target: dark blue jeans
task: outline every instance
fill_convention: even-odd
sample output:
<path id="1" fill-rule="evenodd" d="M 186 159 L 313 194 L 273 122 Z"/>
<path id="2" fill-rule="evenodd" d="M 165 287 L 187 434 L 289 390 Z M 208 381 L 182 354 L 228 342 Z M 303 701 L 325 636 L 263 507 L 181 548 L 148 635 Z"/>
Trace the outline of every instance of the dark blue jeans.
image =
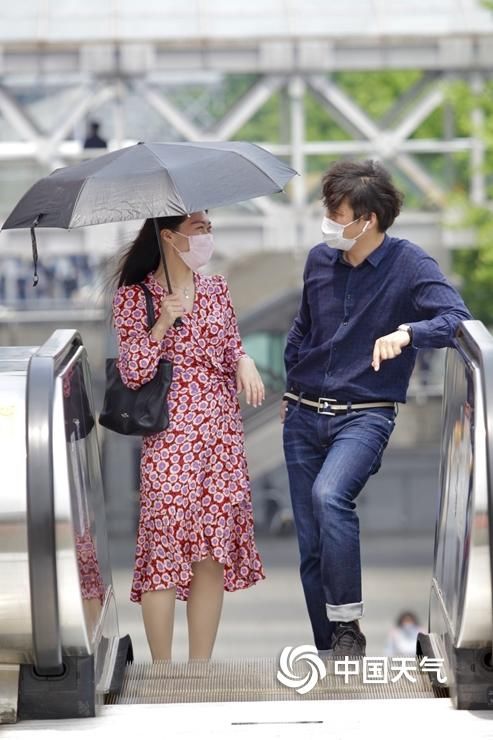
<path id="1" fill-rule="evenodd" d="M 355 501 L 370 476 L 379 470 L 382 455 L 394 427 L 395 411 L 391 408 L 356 411 L 344 415 L 330 416 L 320 414 L 289 402 L 284 425 L 283 437 L 285 457 L 289 476 L 290 492 L 300 553 L 300 573 L 316 647 L 320 650 L 329 650 L 334 622 L 358 619 L 363 613 L 359 532 L 359 523 Z"/>

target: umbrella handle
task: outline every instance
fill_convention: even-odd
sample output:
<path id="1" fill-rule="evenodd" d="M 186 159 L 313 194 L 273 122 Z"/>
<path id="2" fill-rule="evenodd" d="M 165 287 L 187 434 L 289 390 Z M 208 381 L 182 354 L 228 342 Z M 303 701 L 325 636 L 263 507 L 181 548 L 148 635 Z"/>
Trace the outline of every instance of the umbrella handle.
<path id="1" fill-rule="evenodd" d="M 37 270 L 38 258 L 38 254 L 36 236 L 35 229 L 38 224 L 42 214 L 39 214 L 35 219 L 32 224 L 30 228 L 32 249 L 33 265 L 34 269 L 33 282 L 33 287 L 37 286 L 39 280 Z"/>
<path id="2" fill-rule="evenodd" d="M 168 269 L 166 260 L 161 240 L 157 219 L 153 218 L 156 236 L 165 274 L 169 294 L 172 294 L 172 289 Z M 173 326 L 178 327 L 183 324 L 182 320 L 179 316 L 174 322 Z"/>

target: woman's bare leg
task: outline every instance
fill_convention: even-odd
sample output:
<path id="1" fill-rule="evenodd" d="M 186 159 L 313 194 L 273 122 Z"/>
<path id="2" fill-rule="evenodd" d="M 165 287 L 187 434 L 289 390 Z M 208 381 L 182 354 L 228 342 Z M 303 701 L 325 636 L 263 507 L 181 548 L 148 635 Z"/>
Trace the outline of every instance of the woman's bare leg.
<path id="1" fill-rule="evenodd" d="M 154 591 L 143 593 L 141 601 L 143 618 L 146 634 L 153 662 L 161 660 L 171 660 L 171 655 L 176 597 L 175 587 L 166 590 Z"/>
<path id="2" fill-rule="evenodd" d="M 222 608 L 224 592 L 224 566 L 210 558 L 192 564 L 193 574 L 187 604 L 187 611 L 189 646 L 189 659 L 210 659 L 215 641 Z"/>

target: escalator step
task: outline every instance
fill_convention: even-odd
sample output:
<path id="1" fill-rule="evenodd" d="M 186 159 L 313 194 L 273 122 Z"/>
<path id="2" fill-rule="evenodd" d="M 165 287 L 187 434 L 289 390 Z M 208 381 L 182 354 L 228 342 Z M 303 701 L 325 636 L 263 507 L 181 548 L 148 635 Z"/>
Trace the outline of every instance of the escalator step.
<path id="1" fill-rule="evenodd" d="M 363 675 L 363 660 L 350 660 L 350 670 L 354 675 L 345 675 L 341 665 L 344 659 L 337 660 L 329 659 L 324 661 L 326 676 L 317 673 L 313 677 L 314 687 L 305 693 L 299 693 L 291 686 L 285 686 L 277 678 L 279 664 L 277 660 L 268 658 L 238 660 L 140 663 L 127 666 L 121 691 L 107 696 L 106 704 L 149 704 L 203 702 L 229 702 L 313 700 L 382 699 L 423 698 L 443 698 L 449 696 L 447 688 L 434 688 L 427 674 L 416 670 L 412 675 L 416 682 L 404 675 L 392 682 L 392 674 L 387 675 L 387 681 L 378 683 L 368 679 L 368 674 Z M 316 667 L 306 663 L 290 666 L 293 675 L 298 677 L 299 685 L 304 684 Z"/>

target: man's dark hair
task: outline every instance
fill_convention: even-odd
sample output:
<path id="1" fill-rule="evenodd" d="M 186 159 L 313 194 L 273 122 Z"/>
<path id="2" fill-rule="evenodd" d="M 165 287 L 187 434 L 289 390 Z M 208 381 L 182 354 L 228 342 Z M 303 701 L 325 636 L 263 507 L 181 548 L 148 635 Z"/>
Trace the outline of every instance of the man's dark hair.
<path id="1" fill-rule="evenodd" d="M 354 218 L 366 217 L 372 212 L 376 213 L 380 231 L 384 232 L 391 226 L 400 212 L 403 200 L 403 196 L 392 183 L 391 177 L 385 168 L 375 161 L 367 160 L 362 162 L 342 161 L 335 163 L 327 172 L 322 180 L 323 200 L 324 204 L 329 212 L 336 210 L 345 198 L 353 210 Z"/>

